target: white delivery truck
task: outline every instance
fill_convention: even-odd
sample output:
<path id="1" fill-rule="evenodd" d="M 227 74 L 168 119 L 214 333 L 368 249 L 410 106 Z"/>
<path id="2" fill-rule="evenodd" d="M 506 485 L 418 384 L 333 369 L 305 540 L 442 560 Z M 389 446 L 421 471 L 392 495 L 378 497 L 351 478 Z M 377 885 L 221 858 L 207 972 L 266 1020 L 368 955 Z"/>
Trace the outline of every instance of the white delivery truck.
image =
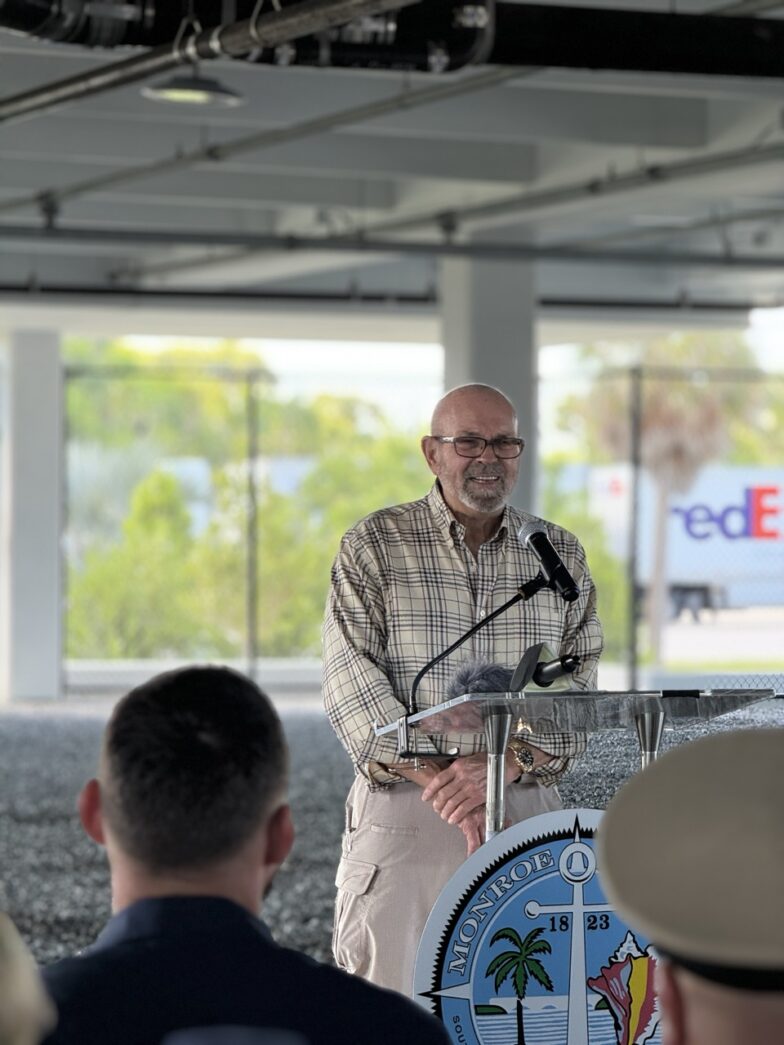
<path id="1" fill-rule="evenodd" d="M 701 609 L 784 605 L 784 468 L 717 464 L 703 468 L 689 490 L 671 494 L 668 509 L 666 544 L 666 569 L 671 612 L 675 615 L 686 609 L 697 617 Z M 565 487 L 588 488 L 589 513 L 602 519 L 615 554 L 628 559 L 632 472 L 628 463 L 590 468 L 579 477 L 565 474 Z M 640 472 L 636 581 L 643 592 L 649 587 L 653 558 L 655 490 L 645 470 Z"/>

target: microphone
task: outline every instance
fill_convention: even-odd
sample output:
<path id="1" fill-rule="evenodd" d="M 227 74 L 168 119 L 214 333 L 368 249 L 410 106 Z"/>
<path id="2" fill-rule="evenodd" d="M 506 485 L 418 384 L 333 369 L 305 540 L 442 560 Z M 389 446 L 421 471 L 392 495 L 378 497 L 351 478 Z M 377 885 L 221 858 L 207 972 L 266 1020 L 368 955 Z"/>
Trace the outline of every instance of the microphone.
<path id="1" fill-rule="evenodd" d="M 516 673 L 502 665 L 478 658 L 466 661 L 457 668 L 449 681 L 446 692 L 446 699 L 451 700 L 469 693 L 504 693 L 517 691 L 523 687 L 511 684 Z M 568 654 L 550 661 L 537 663 L 523 685 L 529 680 L 538 686 L 546 688 L 559 678 L 572 673 L 579 667 L 580 660 L 579 656 Z M 543 644 L 538 644 L 532 649 L 538 654 Z"/>
<path id="2" fill-rule="evenodd" d="M 473 659 L 465 662 L 458 667 L 449 682 L 446 692 L 446 699 L 450 700 L 468 693 L 503 693 L 508 692 L 513 672 L 509 668 L 480 659 Z"/>
<path id="3" fill-rule="evenodd" d="M 580 659 L 577 655 L 564 655 L 554 660 L 537 664 L 534 670 L 532 679 L 535 684 L 541 687 L 546 688 L 559 678 L 572 673 L 579 667 Z"/>
<path id="4" fill-rule="evenodd" d="M 542 574 L 550 587 L 554 590 L 567 602 L 574 602 L 579 596 L 579 589 L 564 563 L 550 541 L 541 524 L 536 522 L 528 522 L 519 529 L 517 536 L 536 557 L 539 562 Z"/>

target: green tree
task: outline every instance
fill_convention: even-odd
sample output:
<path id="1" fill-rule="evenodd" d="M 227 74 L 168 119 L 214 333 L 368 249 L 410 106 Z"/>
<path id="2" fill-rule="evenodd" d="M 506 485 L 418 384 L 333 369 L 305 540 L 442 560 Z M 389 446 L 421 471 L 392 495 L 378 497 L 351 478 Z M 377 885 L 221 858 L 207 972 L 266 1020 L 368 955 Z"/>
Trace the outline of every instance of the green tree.
<path id="1" fill-rule="evenodd" d="M 651 342 L 637 363 L 642 363 L 638 418 L 641 462 L 653 481 L 655 496 L 653 550 L 648 610 L 650 656 L 655 665 L 661 660 L 661 638 L 667 592 L 667 570 L 666 525 L 673 492 L 688 490 L 705 464 L 726 454 L 733 432 L 750 424 L 760 408 L 762 386 L 756 380 L 743 383 L 736 372 L 741 368 L 754 377 L 754 356 L 744 339 L 734 332 L 675 333 Z M 632 426 L 630 422 L 634 408 L 634 380 L 608 380 L 602 375 L 600 353 L 596 346 L 585 346 L 583 359 L 599 365 L 598 379 L 589 397 L 567 399 L 561 406 L 561 426 L 579 433 L 589 460 L 629 460 L 631 453 Z"/>
<path id="2" fill-rule="evenodd" d="M 258 518 L 257 551 L 257 647 L 260 654 L 266 656 L 318 655 L 320 626 L 328 582 L 329 562 L 318 533 L 295 494 L 286 496 L 276 492 L 264 481 L 257 490 Z M 247 476 L 224 473 L 218 477 L 219 489 L 215 514 L 209 526 L 195 543 L 196 589 L 201 610 L 211 629 L 220 630 L 237 656 L 244 650 L 247 625 L 248 533 Z"/>
<path id="3" fill-rule="evenodd" d="M 108 348 L 100 365 L 90 363 L 68 364 L 67 409 L 70 439 L 97 442 L 104 447 L 127 448 L 140 440 L 151 443 L 160 456 L 186 455 L 203 457 L 213 463 L 221 463 L 230 458 L 238 459 L 247 452 L 247 433 L 245 421 L 246 389 L 241 378 L 243 371 L 252 370 L 264 377 L 258 356 L 234 351 L 230 343 L 223 350 L 201 353 L 174 350 L 151 357 L 115 341 Z"/>
<path id="4" fill-rule="evenodd" d="M 242 655 L 247 629 L 248 526 L 248 453 L 257 448 L 257 647 L 263 655 L 317 654 L 330 566 L 343 531 L 356 520 L 383 504 L 422 496 L 430 480 L 414 438 L 393 430 L 380 408 L 357 397 L 322 395 L 312 400 L 280 398 L 258 355 L 229 340 L 206 349 L 176 344 L 153 356 L 126 342 L 70 339 L 67 347 L 70 487 L 77 501 L 69 509 L 69 651 L 73 656 Z M 186 457 L 206 462 L 212 472 L 210 522 L 192 536 L 190 518 L 194 499 L 165 471 Z M 267 474 L 267 463 L 283 464 L 288 457 L 294 475 L 308 459 L 311 466 L 295 490 L 283 494 Z M 258 426 L 251 442 L 248 431 L 249 383 Z"/>
<path id="5" fill-rule="evenodd" d="M 285 400 L 276 399 L 274 386 L 266 385 L 260 403 L 259 440 L 265 454 L 325 454 L 334 448 L 356 445 L 360 439 L 383 434 L 388 425 L 380 408 L 357 397 L 322 394 L 307 401 L 298 398 Z"/>
<path id="6" fill-rule="evenodd" d="M 258 521 L 257 568 L 258 600 L 258 648 L 264 656 L 317 655 L 330 570 L 341 536 L 350 525 L 379 506 L 422 496 L 429 486 L 428 472 L 414 440 L 385 427 L 381 436 L 364 435 L 349 424 L 338 439 L 314 440 L 314 457 L 302 482 L 293 493 L 285 495 L 274 489 L 267 478 L 258 483 L 256 490 Z M 216 473 L 216 506 L 210 526 L 196 541 L 195 555 L 201 606 L 214 628 L 220 627 L 240 652 L 245 625 L 246 531 L 248 512 L 247 469 L 233 466 Z M 320 402 L 316 417 L 342 415 L 340 400 L 331 412 Z"/>
<path id="7" fill-rule="evenodd" d="M 432 480 L 416 439 L 410 435 L 396 432 L 388 427 L 374 438 L 355 431 L 350 437 L 323 445 L 301 487 L 302 506 L 317 519 L 324 539 L 332 543 L 333 554 L 344 531 L 360 518 L 381 507 L 419 498 L 426 493 Z"/>
<path id="8" fill-rule="evenodd" d="M 73 657 L 144 658 L 160 656 L 183 656 L 220 650 L 224 646 L 218 634 L 206 630 L 203 617 L 190 597 L 194 586 L 194 576 L 189 516 L 177 479 L 161 471 L 151 473 L 135 488 L 120 543 L 108 548 L 96 548 L 87 552 L 82 567 L 70 570 L 68 593 L 68 654 Z"/>
<path id="9" fill-rule="evenodd" d="M 741 465 L 772 465 L 778 467 L 784 458 L 784 375 L 767 374 L 758 376 L 755 381 L 754 398 L 747 415 L 748 423 L 742 424 L 731 423 L 728 431 L 729 445 L 726 458 L 729 463 Z"/>
<path id="10" fill-rule="evenodd" d="M 485 976 L 495 975 L 494 988 L 498 992 L 504 980 L 510 977 L 517 1002 L 516 1008 L 517 1045 L 525 1045 L 523 1009 L 523 1000 L 526 996 L 530 977 L 551 993 L 554 989 L 553 984 L 545 968 L 536 956 L 552 953 L 549 941 L 539 939 L 544 930 L 541 926 L 531 930 L 523 940 L 514 928 L 506 927 L 496 932 L 490 941 L 491 945 L 501 940 L 506 940 L 512 943 L 513 949 L 505 951 L 495 956 L 488 965 Z"/>

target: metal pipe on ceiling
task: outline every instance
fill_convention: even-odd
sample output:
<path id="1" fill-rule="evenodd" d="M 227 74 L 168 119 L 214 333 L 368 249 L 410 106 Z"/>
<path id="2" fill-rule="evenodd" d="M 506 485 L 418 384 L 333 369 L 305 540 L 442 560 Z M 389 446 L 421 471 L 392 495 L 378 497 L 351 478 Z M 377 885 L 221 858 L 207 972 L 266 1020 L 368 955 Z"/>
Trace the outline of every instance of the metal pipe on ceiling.
<path id="1" fill-rule="evenodd" d="M 490 241 L 465 243 L 372 239 L 360 236 L 331 237 L 287 236 L 238 232 L 148 231 L 83 227 L 42 229 L 30 226 L 0 226 L 0 239 L 28 242 L 111 243 L 121 246 L 209 246 L 242 247 L 259 251 L 329 251 L 344 253 L 464 258 L 490 260 L 585 263 L 724 269 L 745 269 L 755 271 L 784 270 L 784 255 L 730 255 L 705 252 L 665 252 L 651 253 L 628 250 L 582 250 L 574 247 L 500 243 Z"/>
<path id="2" fill-rule="evenodd" d="M 784 209 L 780 208 L 764 208 L 731 214 L 712 215 L 677 226 L 630 227 L 603 234 L 544 244 L 540 246 L 584 251 L 597 250 L 615 243 L 624 243 L 681 237 L 697 232 L 717 228 L 723 228 L 738 224 L 771 220 L 784 221 Z M 131 266 L 114 271 L 111 277 L 119 280 L 144 278 L 162 273 L 169 275 L 176 272 L 190 272 L 250 259 L 254 252 L 247 249 L 239 250 L 235 248 L 232 253 L 218 256 L 212 255 L 199 255 L 179 259 L 168 257 L 164 260 L 135 267 Z"/>
<path id="3" fill-rule="evenodd" d="M 187 32 L 174 34 L 174 25 L 149 12 L 143 0 L 138 0 L 139 18 L 154 17 L 157 35 L 167 30 L 170 39 L 150 51 L 0 101 L 0 123 L 127 84 L 189 62 L 220 57 L 249 58 L 255 61 L 280 62 L 279 45 L 299 41 L 285 58 L 286 63 L 323 66 L 444 71 L 479 62 L 491 65 L 556 67 L 691 73 L 730 76 L 784 77 L 784 21 L 749 17 L 716 18 L 714 14 L 675 14 L 666 12 L 574 7 L 551 4 L 495 3 L 491 0 L 455 8 L 452 0 L 328 0 L 304 0 L 270 13 L 202 31 L 196 22 Z M 331 40 L 322 31 L 393 10 L 398 12 L 387 35 L 369 32 L 359 44 L 340 35 Z M 462 26 L 458 13 L 476 11 L 477 25 Z M 8 24 L 5 7 L 0 3 L 0 24 Z M 90 6 L 84 0 L 73 9 L 83 12 Z M 127 33 L 122 42 L 140 42 Z M 757 7 L 767 0 L 745 0 Z M 15 8 L 26 8 L 22 0 L 15 0 Z M 405 8 L 417 8 L 407 20 Z"/>
<path id="4" fill-rule="evenodd" d="M 550 4 L 495 2 L 494 9 L 495 28 L 492 42 L 483 61 L 492 64 L 707 74 L 733 76 L 782 77 L 781 46 L 784 30 L 782 23 L 746 17 L 774 0 L 741 0 L 742 9 L 713 10 L 696 14 Z M 324 64 L 339 68 L 405 68 L 429 70 L 428 55 L 421 42 L 437 37 L 434 17 L 418 11 L 409 19 L 402 19 L 393 44 L 385 48 L 370 38 L 357 42 L 342 38 L 327 41 L 314 37 L 302 37 L 286 56 L 286 64 L 311 66 Z M 266 51 L 252 57 L 255 62 L 277 62 L 281 57 Z M 715 15 L 733 14 L 733 27 L 714 23 Z M 445 48 L 448 52 L 453 43 L 448 40 Z M 435 2 L 428 0 L 425 10 Z"/>
<path id="5" fill-rule="evenodd" d="M 455 0 L 428 0 L 413 11 L 400 4 L 383 18 L 367 17 L 326 33 L 317 26 L 299 37 L 295 47 L 287 39 L 284 50 L 266 44 L 235 56 L 252 61 L 375 68 L 438 71 L 452 70 L 485 60 L 493 40 L 493 0 L 482 0 L 455 8 Z M 1 0 L 0 7 L 0 26 L 50 40 L 88 46 L 114 47 L 119 45 L 152 47 L 172 44 L 181 26 L 184 4 L 156 3 L 151 0 L 109 0 L 99 3 L 82 0 Z M 214 24 L 217 6 L 214 0 L 188 0 L 189 18 L 202 25 Z M 258 0 L 232 0 L 231 24 L 255 17 Z M 282 0 L 283 10 L 291 5 L 293 0 Z M 280 10 L 280 0 L 273 5 Z"/>
<path id="6" fill-rule="evenodd" d="M 666 164 L 650 164 L 625 174 L 613 174 L 507 197 L 503 199 L 448 211 L 438 210 L 366 226 L 361 232 L 365 238 L 449 224 L 457 228 L 501 217 L 556 211 L 583 201 L 639 192 L 665 183 L 670 184 L 710 174 L 726 172 L 784 160 L 784 142 L 752 149 L 733 150 Z M 102 175 L 62 189 L 45 190 L 0 203 L 0 214 L 35 206 L 56 212 L 62 202 L 108 187 L 161 173 L 169 173 L 198 162 L 219 160 L 238 153 L 304 137 L 397 110 L 409 108 L 482 88 L 520 75 L 521 69 L 491 69 L 465 80 L 441 82 L 433 86 L 282 129 L 257 133 L 219 146 L 213 146 L 151 164 Z M 326 242 L 317 238 L 318 249 L 324 249 Z M 206 240 L 199 238 L 193 244 L 206 245 Z"/>
<path id="7" fill-rule="evenodd" d="M 242 56 L 258 48 L 273 48 L 296 38 L 350 22 L 357 18 L 375 15 L 420 3 L 422 0 L 301 0 L 297 4 L 229 25 L 206 29 L 193 28 L 180 34 L 171 42 L 112 64 L 31 90 L 0 101 L 0 123 L 45 110 L 57 105 L 91 96 L 116 87 L 125 86 L 176 67 L 205 59 Z"/>
<path id="8" fill-rule="evenodd" d="M 771 78 L 784 78 L 784 24 L 783 20 L 736 17 L 594 7 L 569 7 L 555 4 L 503 3 L 497 4 L 495 41 L 487 62 L 508 65 L 537 65 L 545 67 Z"/>
<path id="9" fill-rule="evenodd" d="M 172 41 L 182 17 L 178 4 L 157 5 L 151 0 L 111 0 L 97 5 L 87 0 L 71 0 L 67 3 L 50 0 L 4 0 L 0 7 L 0 25 L 14 32 L 22 33 L 55 42 L 63 42 L 88 46 L 148 45 Z"/>
<path id="10" fill-rule="evenodd" d="M 160 290 L 83 285 L 43 284 L 39 285 L 0 283 L 0 300 L 9 304 L 64 305 L 69 306 L 94 305 L 97 299 L 103 305 L 126 306 L 130 301 L 136 309 L 149 305 L 155 308 L 164 302 L 167 306 L 187 305 L 189 309 L 219 310 L 228 306 L 267 310 L 271 307 L 312 306 L 322 309 L 338 306 L 349 306 L 353 315 L 362 307 L 375 314 L 379 309 L 417 316 L 432 314 L 438 298 L 433 294 L 418 295 L 389 293 L 337 292 L 306 293 L 290 291 L 202 289 L 196 290 Z M 704 316 L 736 317 L 739 324 L 745 314 L 756 308 L 780 308 L 783 302 L 778 298 L 761 301 L 694 299 L 681 295 L 675 298 L 647 298 L 621 299 L 542 296 L 536 305 L 543 319 L 573 312 L 589 314 L 599 312 L 628 313 L 637 320 L 641 312 L 691 314 L 704 322 Z"/>
<path id="11" fill-rule="evenodd" d="M 646 164 L 628 173 L 616 173 L 535 191 L 520 193 L 497 200 L 449 210 L 434 210 L 365 226 L 362 232 L 367 236 L 410 231 L 447 224 L 459 228 L 507 216 L 554 212 L 582 201 L 634 193 L 665 184 L 777 162 L 784 160 L 784 142 L 770 145 L 733 150 L 662 164 Z M 0 214 L 33 207 L 55 214 L 63 202 L 135 180 L 182 169 L 200 162 L 216 162 L 241 153 L 303 138 L 364 120 L 374 119 L 391 112 L 405 110 L 487 87 L 535 70 L 496 67 L 464 80 L 440 82 L 434 85 L 283 128 L 259 132 L 216 146 L 210 146 L 149 164 L 112 172 L 62 188 L 52 188 L 0 202 Z"/>
<path id="12" fill-rule="evenodd" d="M 569 246 L 589 249 L 609 243 L 657 240 L 677 238 L 712 229 L 721 230 L 737 224 L 752 223 L 767 221 L 779 222 L 784 220 L 784 210 L 780 207 L 769 207 L 732 213 L 717 213 L 675 225 L 667 225 L 665 219 L 658 225 L 628 227 L 568 241 Z M 563 246 L 564 242 L 553 245 Z"/>
<path id="13" fill-rule="evenodd" d="M 525 70 L 497 67 L 486 69 L 474 76 L 455 80 L 442 80 L 421 89 L 405 91 L 390 97 L 305 121 L 290 126 L 257 132 L 217 145 L 211 145 L 153 162 L 120 169 L 60 188 L 55 187 L 0 202 L 0 214 L 32 207 L 41 209 L 48 214 L 56 214 L 64 202 L 84 196 L 89 193 L 157 175 L 172 173 L 199 163 L 216 163 L 240 154 L 304 138 L 352 124 L 381 117 L 393 112 L 404 111 L 480 90 L 523 75 Z"/>
<path id="14" fill-rule="evenodd" d="M 362 231 L 367 236 L 410 231 L 447 223 L 457 229 L 500 218 L 530 214 L 539 217 L 546 212 L 555 212 L 580 202 L 629 194 L 712 174 L 720 174 L 784 160 L 784 142 L 770 145 L 718 152 L 665 164 L 645 164 L 627 173 L 613 173 L 590 179 L 583 179 L 541 190 L 519 193 L 496 200 L 448 210 L 433 210 L 404 218 L 380 222 L 365 226 Z"/>
<path id="15" fill-rule="evenodd" d="M 154 163 L 113 172 L 60 189 L 50 189 L 0 203 L 0 213 L 36 205 L 49 216 L 54 215 L 64 201 L 141 178 L 175 171 L 200 162 L 215 162 L 243 152 L 302 138 L 395 111 L 444 99 L 535 71 L 536 67 L 529 69 L 492 69 L 469 80 L 445 83 L 301 123 L 292 127 L 260 132 L 217 146 L 211 146 Z M 409 230 L 447 222 L 460 225 L 485 221 L 500 216 L 557 209 L 585 199 L 641 190 L 664 181 L 668 182 L 784 159 L 784 146 L 775 145 L 749 150 L 740 150 L 667 164 L 648 165 L 626 174 L 616 174 L 535 192 L 529 192 L 486 204 L 480 204 L 447 213 L 436 211 L 367 227 L 364 232 L 370 235 Z M 343 18 L 348 17 L 347 3 L 353 12 L 381 3 L 387 8 L 392 5 L 381 0 L 305 0 L 298 8 L 306 7 L 320 17 L 337 5 Z M 276 19 L 279 33 L 287 14 L 285 10 L 264 17 L 263 21 Z M 3 119 L 4 103 L 0 102 L 0 120 Z M 102 89 L 96 80 L 95 89 Z M 756 22 L 758 30 L 764 24 Z"/>

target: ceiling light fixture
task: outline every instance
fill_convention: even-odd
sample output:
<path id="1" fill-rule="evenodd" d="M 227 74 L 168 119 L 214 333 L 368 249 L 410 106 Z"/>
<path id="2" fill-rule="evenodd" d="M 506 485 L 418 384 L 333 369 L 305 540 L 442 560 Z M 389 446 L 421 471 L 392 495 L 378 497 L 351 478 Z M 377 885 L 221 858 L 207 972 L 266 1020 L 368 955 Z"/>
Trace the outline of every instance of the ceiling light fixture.
<path id="1" fill-rule="evenodd" d="M 215 79 L 200 75 L 197 69 L 187 73 L 174 75 L 162 82 L 142 86 L 141 91 L 143 96 L 153 101 L 200 106 L 223 107 L 236 107 L 245 103 L 245 98 L 237 92 L 227 87 Z"/>

